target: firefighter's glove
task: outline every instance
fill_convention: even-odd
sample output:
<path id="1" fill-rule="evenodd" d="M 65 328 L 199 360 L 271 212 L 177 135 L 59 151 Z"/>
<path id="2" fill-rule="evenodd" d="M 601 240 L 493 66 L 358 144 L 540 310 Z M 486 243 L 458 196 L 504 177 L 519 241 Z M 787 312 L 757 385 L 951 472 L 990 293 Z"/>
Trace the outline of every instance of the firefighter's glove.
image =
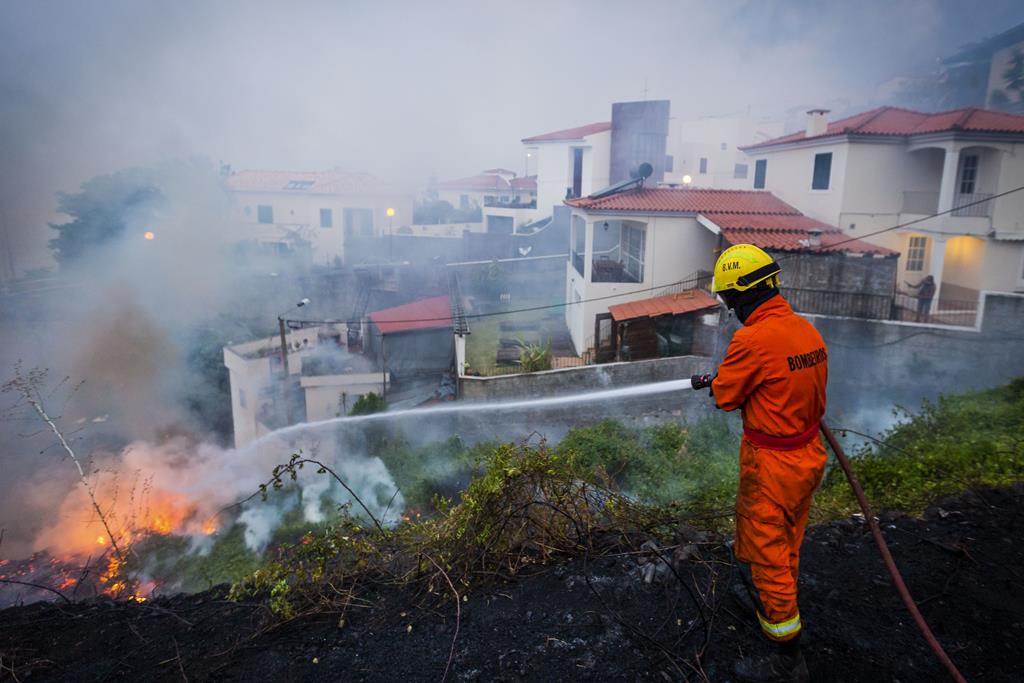
<path id="1" fill-rule="evenodd" d="M 691 386 L 693 390 L 699 390 L 710 387 L 714 378 L 712 374 L 703 374 L 701 375 L 693 375 L 691 378 Z"/>

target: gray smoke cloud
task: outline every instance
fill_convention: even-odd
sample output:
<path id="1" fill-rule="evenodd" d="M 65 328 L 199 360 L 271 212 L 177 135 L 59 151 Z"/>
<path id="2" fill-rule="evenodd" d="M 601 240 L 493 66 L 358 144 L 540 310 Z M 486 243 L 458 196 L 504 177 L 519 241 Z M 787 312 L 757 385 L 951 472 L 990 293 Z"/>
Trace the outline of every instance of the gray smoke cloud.
<path id="1" fill-rule="evenodd" d="M 609 117 L 611 101 L 645 98 L 672 99 L 674 116 L 688 117 L 741 111 L 777 115 L 792 107 L 825 104 L 867 105 L 877 84 L 894 76 L 933 67 L 936 59 L 958 46 L 1024 21 L 1024 10 L 1013 0 L 978 3 L 940 0 L 898 0 L 894 2 L 776 2 L 656 3 L 520 2 L 513 8 L 467 1 L 434 3 L 240 2 L 21 2 L 0 5 L 0 219 L 7 224 L 19 269 L 48 264 L 45 222 L 53 218 L 55 190 L 70 190 L 94 174 L 196 154 L 231 162 L 237 167 L 313 169 L 334 166 L 372 172 L 418 188 L 431 176 L 456 177 L 497 165 L 522 168 L 521 137 Z"/>

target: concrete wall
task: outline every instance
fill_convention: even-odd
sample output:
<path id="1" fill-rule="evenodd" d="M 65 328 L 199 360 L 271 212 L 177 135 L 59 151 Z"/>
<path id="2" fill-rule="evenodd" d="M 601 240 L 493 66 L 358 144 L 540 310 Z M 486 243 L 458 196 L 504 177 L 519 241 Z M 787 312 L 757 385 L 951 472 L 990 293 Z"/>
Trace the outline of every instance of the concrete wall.
<path id="1" fill-rule="evenodd" d="M 553 206 L 562 205 L 566 195 L 566 189 L 572 186 L 573 148 L 580 148 L 584 150 L 583 161 L 582 196 L 586 196 L 609 185 L 610 130 L 588 136 L 582 140 L 532 143 L 526 146 L 537 159 L 537 216 L 549 216 Z"/>
<path id="2" fill-rule="evenodd" d="M 752 177 L 754 164 L 757 159 L 767 159 L 765 189 L 795 207 L 808 216 L 833 225 L 837 225 L 842 208 L 848 152 L 852 145 L 841 143 L 794 148 L 770 153 L 752 153 L 750 165 Z M 829 152 L 833 154 L 831 167 L 830 186 L 827 190 L 811 190 L 815 155 Z"/>
<path id="3" fill-rule="evenodd" d="M 829 418 L 837 426 L 878 428 L 890 421 L 894 404 L 917 410 L 923 400 L 935 400 L 940 394 L 994 387 L 1024 373 L 1024 295 L 984 292 L 979 325 L 975 328 L 954 328 L 922 324 L 861 320 L 820 316 L 807 316 L 824 337 L 829 350 Z"/>
<path id="4" fill-rule="evenodd" d="M 583 392 L 625 388 L 630 386 L 688 378 L 692 375 L 709 371 L 709 359 L 697 356 L 682 356 L 670 358 L 587 366 L 536 373 L 483 378 L 465 377 L 459 379 L 459 395 L 462 401 L 495 402 L 546 398 Z M 584 403 L 575 403 L 563 407 L 545 407 L 542 413 L 544 422 L 571 425 L 587 424 L 605 418 L 652 420 L 670 419 L 692 421 L 714 413 L 715 409 L 704 393 L 699 395 L 688 389 L 680 391 L 640 396 L 623 396 L 603 401 L 600 406 L 589 406 Z"/>

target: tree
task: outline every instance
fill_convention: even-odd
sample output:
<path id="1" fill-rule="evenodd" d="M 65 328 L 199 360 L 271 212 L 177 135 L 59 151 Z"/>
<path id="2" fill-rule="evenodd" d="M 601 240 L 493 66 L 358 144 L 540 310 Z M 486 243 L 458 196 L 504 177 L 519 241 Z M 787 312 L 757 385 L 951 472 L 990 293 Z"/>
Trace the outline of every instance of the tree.
<path id="1" fill-rule="evenodd" d="M 152 219 L 163 203 L 163 195 L 156 183 L 153 172 L 145 169 L 127 169 L 108 175 L 94 177 L 82 184 L 80 193 L 58 193 L 58 211 L 72 217 L 68 223 L 49 225 L 59 234 L 48 243 L 60 268 L 69 266 L 87 256 L 92 250 L 112 242 L 123 235 L 130 222 L 139 222 L 142 226 Z"/>

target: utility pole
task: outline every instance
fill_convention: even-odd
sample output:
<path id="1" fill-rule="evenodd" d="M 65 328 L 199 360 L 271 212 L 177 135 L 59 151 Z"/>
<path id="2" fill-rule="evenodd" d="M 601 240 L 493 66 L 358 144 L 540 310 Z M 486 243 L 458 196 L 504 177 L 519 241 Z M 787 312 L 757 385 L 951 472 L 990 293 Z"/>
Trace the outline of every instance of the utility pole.
<path id="1" fill-rule="evenodd" d="M 286 419 L 288 424 L 292 424 L 294 420 L 292 412 L 291 398 L 289 390 L 290 375 L 286 334 L 286 325 L 284 316 L 292 310 L 303 307 L 311 301 L 307 298 L 303 298 L 291 309 L 277 316 L 279 327 L 280 343 L 282 367 L 282 398 L 285 408 Z"/>

